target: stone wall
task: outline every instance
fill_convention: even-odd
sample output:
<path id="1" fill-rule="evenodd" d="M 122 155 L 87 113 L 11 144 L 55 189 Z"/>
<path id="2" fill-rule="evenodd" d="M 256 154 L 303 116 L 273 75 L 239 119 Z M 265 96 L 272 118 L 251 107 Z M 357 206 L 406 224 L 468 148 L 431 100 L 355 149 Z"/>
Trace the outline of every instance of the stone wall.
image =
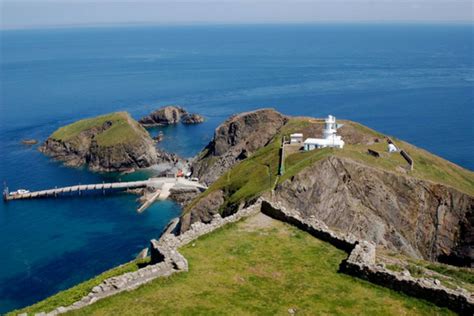
<path id="1" fill-rule="evenodd" d="M 152 240 L 150 249 L 151 253 L 152 262 L 159 262 L 161 257 L 169 251 L 169 249 L 176 249 L 185 245 L 196 239 L 230 223 L 236 222 L 243 218 L 259 213 L 261 208 L 261 200 L 257 200 L 257 202 L 249 207 L 243 209 L 232 215 L 223 218 L 219 214 L 215 214 L 211 222 L 207 224 L 200 222 L 196 222 L 191 225 L 190 229 L 180 235 L 176 235 L 171 232 L 176 230 L 175 229 L 178 222 L 173 223 L 173 225 L 167 228 L 168 233 L 162 235 L 159 240 Z"/>
<path id="2" fill-rule="evenodd" d="M 188 271 L 188 263 L 185 257 L 179 253 L 178 248 L 229 223 L 236 222 L 243 218 L 256 214 L 260 211 L 260 199 L 255 204 L 236 213 L 230 216 L 223 218 L 218 214 L 216 214 L 210 224 L 205 224 L 200 222 L 194 223 L 188 231 L 182 234 L 177 236 L 173 233 L 178 223 L 177 219 L 171 221 L 165 229 L 159 240 L 152 239 L 150 243 L 151 264 L 134 272 L 126 273 L 122 275 L 109 278 L 93 288 L 89 294 L 85 296 L 80 300 L 66 307 L 61 306 L 52 311 L 39 313 L 35 314 L 41 316 L 46 315 L 50 316 L 61 314 L 87 306 L 99 300 L 119 293 L 125 291 L 130 291 L 159 277 L 166 277 L 178 272 Z"/>
<path id="3" fill-rule="evenodd" d="M 460 288 L 453 290 L 442 285 L 439 280 L 423 278 L 415 278 L 410 275 L 408 271 L 400 272 L 390 271 L 380 264 L 376 264 L 376 248 L 375 244 L 361 240 L 357 240 L 352 236 L 331 231 L 325 224 L 313 218 L 307 219 L 302 219 L 296 211 L 286 209 L 279 204 L 263 199 L 261 209 L 262 213 L 274 218 L 291 224 L 305 231 L 318 238 L 326 241 L 339 248 L 344 250 L 349 253 L 349 257 L 340 264 L 340 271 L 369 281 L 376 284 L 398 291 L 403 292 L 411 296 L 424 299 L 432 302 L 439 306 L 446 307 L 463 315 L 474 315 L 474 294 Z"/>
<path id="4" fill-rule="evenodd" d="M 462 289 L 453 290 L 441 285 L 440 281 L 435 279 L 421 278 L 415 278 L 410 275 L 408 271 L 400 272 L 401 273 L 388 270 L 382 265 L 377 265 L 375 262 L 376 249 L 374 244 L 366 242 L 360 242 L 356 246 L 348 258 L 341 263 L 340 267 L 340 271 L 369 281 L 373 283 L 399 291 L 411 296 L 427 300 L 432 302 L 439 306 L 447 307 L 457 312 L 462 315 L 468 315 L 472 316 L 474 313 L 474 294 Z"/>
<path id="5" fill-rule="evenodd" d="M 410 167 L 410 170 L 413 170 L 414 166 L 414 162 L 410 155 L 405 151 L 403 150 L 401 150 L 400 153 L 402 157 L 406 160 Z"/>
<path id="6" fill-rule="evenodd" d="M 336 247 L 350 253 L 357 243 L 356 238 L 350 234 L 337 233 L 329 229 L 323 222 L 319 221 L 313 216 L 307 219 L 302 219 L 297 211 L 287 209 L 277 202 L 276 203 L 263 200 L 261 206 L 261 212 L 273 218 L 290 224 L 299 228 L 300 229 L 309 233 L 313 236 L 317 238 L 330 243 Z"/>
<path id="7" fill-rule="evenodd" d="M 198 222 L 194 223 L 188 231 L 179 235 L 174 235 L 179 221 L 174 220 L 167 226 L 159 240 L 151 240 L 150 251 L 152 264 L 137 271 L 128 273 L 107 279 L 93 289 L 87 296 L 67 307 L 60 307 L 48 313 L 40 313 L 36 315 L 56 315 L 87 306 L 103 298 L 125 291 L 132 290 L 159 277 L 165 277 L 177 272 L 188 271 L 188 261 L 179 253 L 178 248 L 191 242 L 198 238 L 230 223 L 236 222 L 241 219 L 261 212 L 273 218 L 293 225 L 317 238 L 330 243 L 336 247 L 345 251 L 350 255 L 340 264 L 340 271 L 407 294 L 430 301 L 440 306 L 447 307 L 463 315 L 474 315 L 474 295 L 463 289 L 452 290 L 443 286 L 437 279 L 414 278 L 406 271 L 400 273 L 388 270 L 381 264 L 376 264 L 376 246 L 372 243 L 357 239 L 352 235 L 331 230 L 327 225 L 313 217 L 305 219 L 301 218 L 298 212 L 284 207 L 278 203 L 263 199 L 259 199 L 255 204 L 223 219 L 219 214 L 215 215 L 209 224 Z"/>

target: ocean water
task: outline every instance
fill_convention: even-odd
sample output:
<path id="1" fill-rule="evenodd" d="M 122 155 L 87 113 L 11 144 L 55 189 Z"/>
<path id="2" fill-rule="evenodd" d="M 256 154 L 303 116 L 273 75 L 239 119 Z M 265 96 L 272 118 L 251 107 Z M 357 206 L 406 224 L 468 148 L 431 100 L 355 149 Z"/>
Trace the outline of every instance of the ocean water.
<path id="1" fill-rule="evenodd" d="M 340 118 L 355 120 L 387 134 L 406 140 L 473 171 L 474 39 L 472 25 L 404 25 L 322 24 L 318 25 L 124 27 L 2 31 L 0 35 L 0 180 L 5 181 L 11 189 L 26 188 L 32 190 L 81 183 L 91 183 L 117 179 L 127 180 L 147 177 L 146 172 L 123 176 L 91 173 L 84 169 L 68 168 L 43 156 L 36 148 L 20 145 L 21 138 L 33 138 L 43 140 L 58 127 L 78 119 L 125 109 L 137 118 L 164 104 L 178 104 L 208 117 L 204 125 L 164 127 L 165 139 L 161 146 L 185 157 L 193 157 L 211 138 L 215 127 L 231 114 L 261 107 L 273 107 L 287 114 L 321 116 L 333 114 Z M 136 197 L 124 193 L 0 203 L 0 313 L 35 302 L 133 258 L 153 237 L 157 237 L 167 222 L 180 213 L 179 207 L 169 201 L 157 203 L 142 214 L 136 214 Z M 152 129 L 153 135 L 161 129 Z"/>

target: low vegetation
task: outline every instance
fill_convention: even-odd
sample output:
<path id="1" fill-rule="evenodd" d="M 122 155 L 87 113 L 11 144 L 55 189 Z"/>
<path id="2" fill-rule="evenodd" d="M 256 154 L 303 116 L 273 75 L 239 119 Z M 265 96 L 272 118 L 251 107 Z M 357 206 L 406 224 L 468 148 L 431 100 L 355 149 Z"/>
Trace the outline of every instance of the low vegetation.
<path id="1" fill-rule="evenodd" d="M 230 205 L 237 205 L 244 201 L 249 201 L 259 196 L 263 193 L 272 189 L 277 179 L 279 161 L 280 139 L 276 138 L 267 146 L 259 150 L 251 157 L 246 159 L 239 163 L 213 183 L 199 198 L 203 198 L 209 194 L 218 190 L 223 190 L 226 194 L 226 200 L 221 209 L 225 209 Z M 185 209 L 190 210 L 197 203 L 198 198 Z"/>
<path id="2" fill-rule="evenodd" d="M 302 315 L 326 314 L 363 315 L 443 315 L 453 314 L 449 310 L 437 307 L 427 302 L 406 296 L 379 286 L 337 272 L 340 263 L 348 254 L 299 230 L 286 224 L 259 215 L 237 223 L 229 225 L 198 240 L 180 250 L 189 262 L 189 272 L 176 274 L 170 277 L 158 279 L 131 292 L 124 292 L 97 302 L 90 306 L 70 314 L 77 315 L 109 315 L 178 314 L 182 315 L 197 314 L 211 314 L 216 315 L 227 314 L 288 314 L 289 308 Z"/>
<path id="3" fill-rule="evenodd" d="M 26 313 L 32 314 L 44 311 L 50 311 L 60 306 L 67 306 L 79 300 L 90 292 L 92 288 L 98 285 L 103 281 L 108 278 L 130 272 L 136 271 L 149 263 L 149 258 L 144 259 L 135 260 L 107 271 L 91 279 L 59 293 L 26 308 L 13 311 L 7 314 L 11 316 Z"/>
<path id="4" fill-rule="evenodd" d="M 274 188 L 276 184 L 281 183 L 297 174 L 305 168 L 323 159 L 332 155 L 349 158 L 370 166 L 396 173 L 403 174 L 447 185 L 469 194 L 474 194 L 474 173 L 407 143 L 394 139 L 397 145 L 409 152 L 415 163 L 414 171 L 409 171 L 408 164 L 399 153 L 388 153 L 384 135 L 367 127 L 354 122 L 344 121 L 344 123 L 351 132 L 360 138 L 371 139 L 370 144 L 362 143 L 346 144 L 344 149 L 325 148 L 306 152 L 299 150 L 287 153 L 283 175 L 279 176 L 280 145 L 283 137 L 288 137 L 293 132 L 307 131 L 306 134 L 315 133 L 316 127 L 322 125 L 324 121 L 308 118 L 292 118 L 266 147 L 259 149 L 255 154 L 239 163 L 213 183 L 210 188 L 188 206 L 185 211 L 189 211 L 201 198 L 217 190 L 223 190 L 226 194 L 226 201 L 220 210 L 225 210 L 230 206 L 249 201 Z M 380 153 L 380 157 L 377 158 L 368 154 L 368 148 Z M 319 136 L 310 134 L 314 137 Z"/>
<path id="5" fill-rule="evenodd" d="M 474 172 L 465 169 L 435 155 L 402 141 L 392 138 L 398 147 L 407 151 L 414 161 L 414 171 L 409 171 L 408 164 L 399 153 L 387 153 L 387 144 L 383 135 L 366 127 L 354 122 L 344 121 L 344 123 L 355 131 L 371 136 L 374 140 L 369 144 L 360 143 L 346 144 L 342 150 L 329 148 L 305 152 L 300 152 L 294 153 L 288 156 L 285 162 L 285 175 L 278 180 L 281 182 L 296 174 L 305 168 L 322 159 L 331 155 L 350 158 L 368 165 L 392 172 L 407 175 L 414 177 L 447 185 L 455 188 L 470 195 L 474 195 Z M 308 123 L 300 124 L 294 122 L 290 131 L 298 131 L 298 125 L 302 126 L 300 129 L 307 128 Z M 368 154 L 368 149 L 372 149 L 381 155 L 377 158 Z M 316 121 L 314 124 L 321 124 Z"/>
<path id="6" fill-rule="evenodd" d="M 98 134 L 95 139 L 100 146 L 110 146 L 115 144 L 134 141 L 147 132 L 135 121 L 125 112 L 117 112 L 100 116 L 94 118 L 84 119 L 60 128 L 54 132 L 50 137 L 56 140 L 67 141 L 72 141 L 83 132 L 94 129 L 101 129 L 104 125 L 111 122 L 111 126 Z"/>
<path id="7" fill-rule="evenodd" d="M 386 266 L 387 269 L 397 272 L 400 272 L 406 269 L 413 277 L 422 278 L 435 278 L 439 280 L 441 284 L 449 288 L 455 289 L 459 287 L 463 288 L 474 293 L 474 271 L 470 268 L 458 267 L 440 263 L 417 259 L 410 258 L 399 253 L 385 251 L 378 249 L 379 259 L 378 257 L 379 262 L 389 262 Z"/>

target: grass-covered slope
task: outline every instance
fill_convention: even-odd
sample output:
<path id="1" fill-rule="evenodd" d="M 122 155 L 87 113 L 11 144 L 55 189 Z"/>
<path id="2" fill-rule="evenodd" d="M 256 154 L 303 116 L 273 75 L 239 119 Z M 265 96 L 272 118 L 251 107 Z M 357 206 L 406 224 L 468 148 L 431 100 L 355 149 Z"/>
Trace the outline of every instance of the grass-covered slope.
<path id="1" fill-rule="evenodd" d="M 39 149 L 44 153 L 71 166 L 80 166 L 87 164 L 90 169 L 96 171 L 122 171 L 148 167 L 157 162 L 157 153 L 152 139 L 146 130 L 126 112 L 117 112 L 92 118 L 84 119 L 60 128 L 49 137 Z"/>
<path id="2" fill-rule="evenodd" d="M 338 149 L 326 149 L 295 153 L 288 156 L 285 162 L 285 166 L 286 174 L 279 179 L 279 183 L 296 174 L 304 168 L 325 157 L 332 155 L 350 158 L 370 166 L 380 168 L 384 170 L 438 183 L 450 186 L 455 188 L 462 192 L 474 195 L 474 173 L 457 165 L 417 147 L 405 142 L 392 137 L 392 139 L 398 147 L 408 152 L 414 161 L 414 171 L 406 172 L 407 163 L 400 154 L 396 153 L 389 154 L 387 151 L 387 144 L 384 139 L 384 135 L 357 123 L 349 121 L 342 121 L 345 125 L 341 130 L 341 135 L 349 137 L 354 137 L 353 141 L 346 142 L 346 146 L 342 150 Z M 321 125 L 324 123 L 313 119 L 308 125 L 308 119 L 293 119 L 291 129 L 296 131 L 307 128 L 312 125 Z M 374 150 L 380 153 L 381 157 L 377 158 L 368 154 L 368 149 Z M 379 140 L 379 142 L 370 141 L 370 138 Z M 365 141 L 357 141 L 361 139 Z"/>
<path id="3" fill-rule="evenodd" d="M 90 306 L 69 314 L 76 315 L 187 315 L 193 314 L 212 315 L 235 315 L 248 314 L 271 315 L 278 314 L 287 315 L 290 308 L 302 315 L 327 314 L 354 315 L 444 315 L 453 314 L 448 310 L 439 308 L 427 302 L 406 296 L 398 293 L 337 272 L 341 260 L 347 257 L 346 253 L 295 228 L 260 214 L 256 216 L 226 227 L 201 238 L 180 250 L 189 261 L 189 272 L 176 274 L 168 278 L 158 279 L 131 292 L 125 292 L 97 302 Z"/>
<path id="4" fill-rule="evenodd" d="M 250 157 L 237 164 L 212 184 L 208 190 L 187 206 L 185 211 L 190 212 L 199 200 L 218 190 L 222 190 L 226 193 L 225 202 L 222 206 L 221 210 L 244 201 L 249 201 L 274 188 L 276 184 L 281 183 L 297 174 L 307 167 L 323 159 L 333 155 L 341 157 L 347 157 L 372 167 L 380 168 L 387 171 L 435 182 L 453 187 L 462 192 L 474 195 L 474 173 L 421 149 L 400 140 L 392 138 L 397 145 L 409 153 L 415 162 L 415 167 L 413 171 L 407 171 L 407 163 L 399 153 L 388 154 L 384 135 L 357 123 L 349 121 L 341 121 L 346 125 L 339 130 L 347 145 L 342 149 L 327 148 L 305 152 L 287 150 L 285 161 L 285 171 L 282 177 L 278 175 L 280 152 L 280 145 L 283 137 L 295 132 L 304 132 L 305 137 L 320 137 L 324 121 L 310 118 L 291 118 L 287 123 L 267 146 L 263 147 Z M 368 149 L 375 150 L 382 154 L 380 158 L 375 158 L 367 153 Z"/>
<path id="5" fill-rule="evenodd" d="M 12 311 L 6 315 L 8 316 L 12 316 L 24 313 L 32 314 L 46 311 L 50 311 L 60 306 L 67 306 L 72 304 L 88 294 L 92 289 L 106 279 L 126 273 L 136 271 L 141 267 L 149 263 L 149 258 L 143 259 L 135 260 L 112 269 L 104 272 L 91 279 L 72 287 L 35 304 L 28 307 Z"/>
<path id="6" fill-rule="evenodd" d="M 111 146 L 120 143 L 126 143 L 135 141 L 141 137 L 149 135 L 144 128 L 130 117 L 128 113 L 124 112 L 116 112 L 100 116 L 81 120 L 60 128 L 53 133 L 50 138 L 60 141 L 70 141 L 79 136 L 81 133 L 96 129 L 103 129 L 104 124 L 111 124 L 111 127 L 103 130 L 96 135 L 95 139 L 100 146 Z"/>

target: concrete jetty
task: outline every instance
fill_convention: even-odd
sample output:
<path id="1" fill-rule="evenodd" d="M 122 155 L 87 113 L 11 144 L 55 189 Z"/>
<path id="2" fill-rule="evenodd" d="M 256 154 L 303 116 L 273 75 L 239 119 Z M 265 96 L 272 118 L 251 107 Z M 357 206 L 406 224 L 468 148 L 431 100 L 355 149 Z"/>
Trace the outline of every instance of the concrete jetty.
<path id="1" fill-rule="evenodd" d="M 39 198 L 54 197 L 59 197 L 63 194 L 77 192 L 80 196 L 81 192 L 94 191 L 102 191 L 105 193 L 106 190 L 121 190 L 150 187 L 161 190 L 164 198 L 167 198 L 170 189 L 176 187 L 186 188 L 191 187 L 204 191 L 207 187 L 197 182 L 182 178 L 178 178 L 158 177 L 140 181 L 120 182 L 108 183 L 88 184 L 71 186 L 35 191 L 27 193 L 10 195 L 7 191 L 3 194 L 4 201 Z"/>

